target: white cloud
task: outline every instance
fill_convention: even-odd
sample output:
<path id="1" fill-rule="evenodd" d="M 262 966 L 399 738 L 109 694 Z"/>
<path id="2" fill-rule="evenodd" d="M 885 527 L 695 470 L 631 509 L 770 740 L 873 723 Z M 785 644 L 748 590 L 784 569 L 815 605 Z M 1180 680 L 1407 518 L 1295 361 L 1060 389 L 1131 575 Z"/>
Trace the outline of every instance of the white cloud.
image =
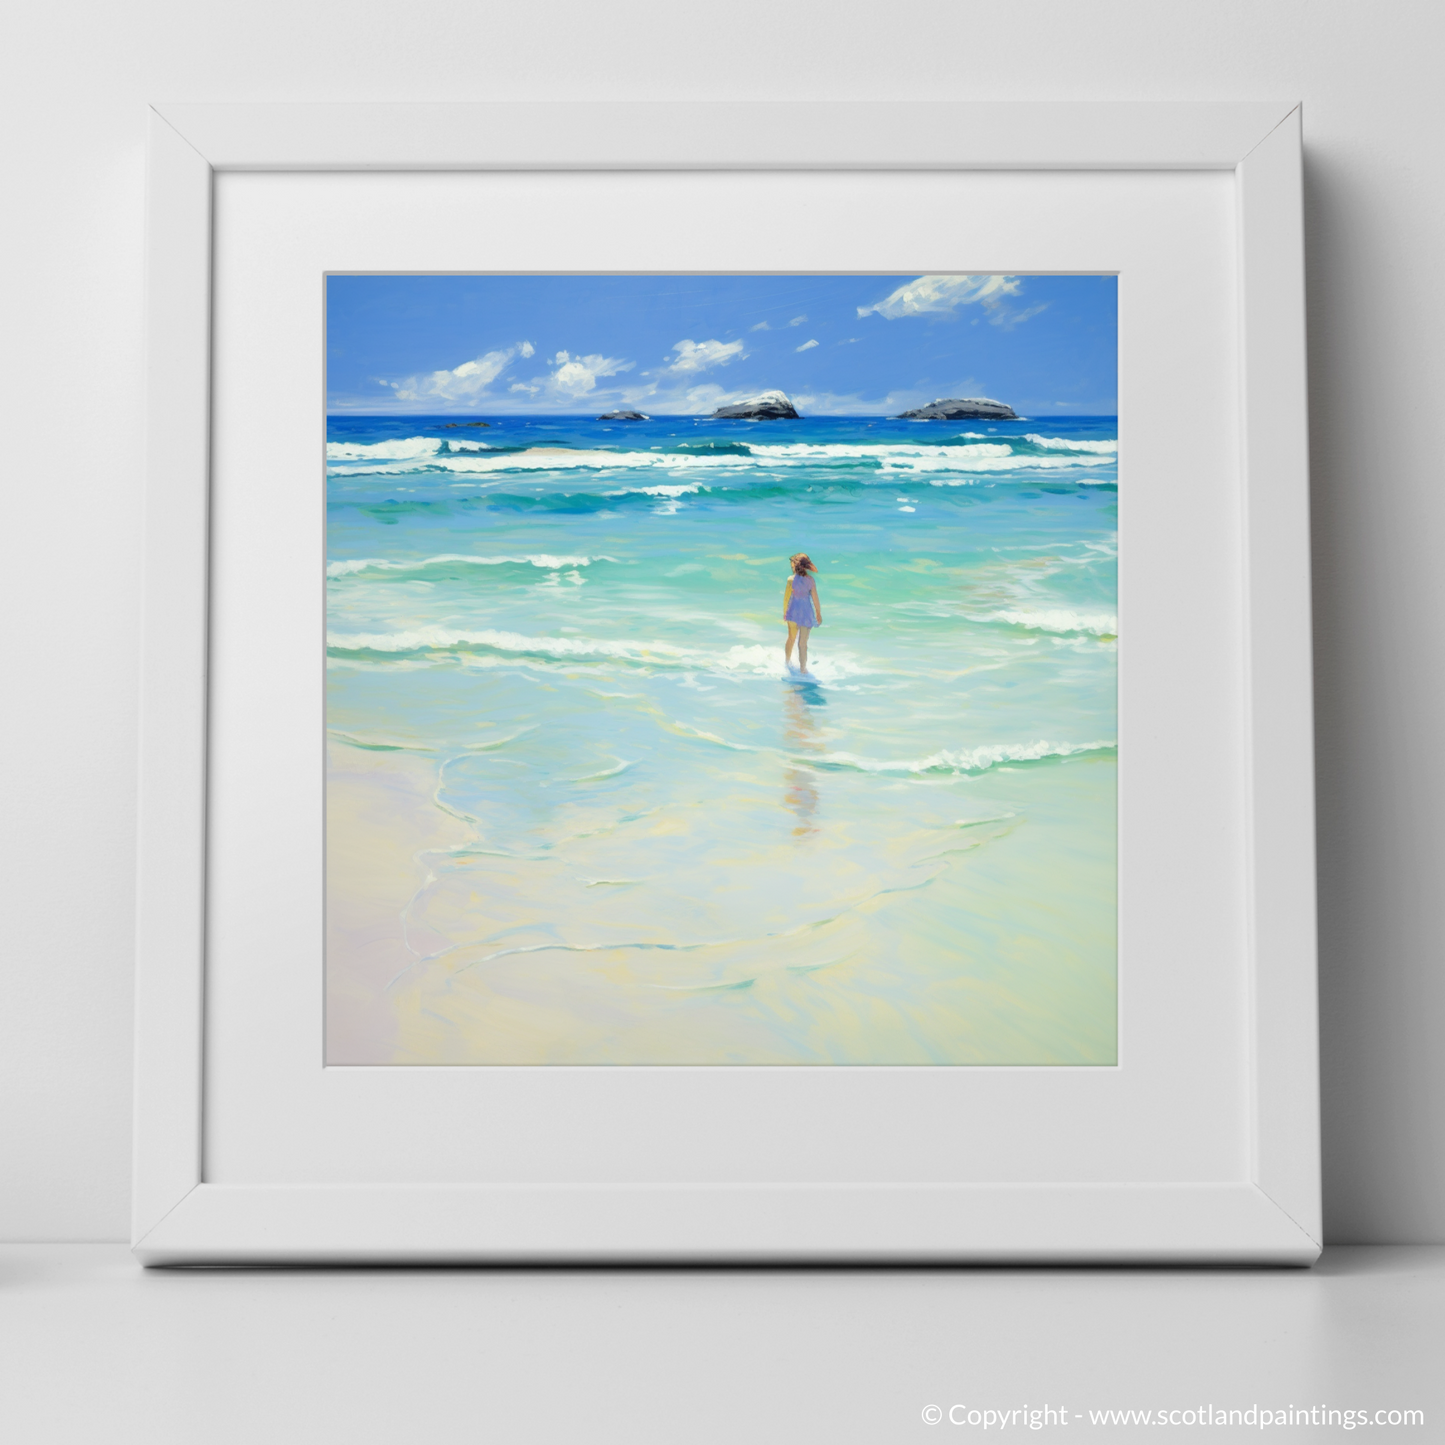
<path id="1" fill-rule="evenodd" d="M 383 380 L 381 384 L 389 386 L 399 401 L 442 400 L 452 402 L 477 400 L 485 395 L 487 386 L 504 372 L 516 356 L 529 357 L 535 352 L 530 342 L 524 341 L 514 346 L 489 352 L 449 370 L 440 370 L 393 381 Z"/>
<path id="2" fill-rule="evenodd" d="M 671 399 L 669 404 L 681 414 L 704 415 L 721 406 L 750 399 L 756 393 L 747 389 L 729 391 L 714 383 L 703 383 L 689 388 L 682 394 Z"/>
<path id="3" fill-rule="evenodd" d="M 719 406 L 750 399 L 758 394 L 756 388 L 728 389 L 713 382 L 695 381 L 690 384 L 684 380 L 665 390 L 659 390 L 655 385 L 643 388 L 622 389 L 609 396 L 608 406 L 637 406 L 655 415 L 707 415 Z"/>
<path id="4" fill-rule="evenodd" d="M 848 344 L 853 344 L 857 343 L 862 339 L 858 338 L 844 338 L 835 343 L 839 345 Z"/>
<path id="5" fill-rule="evenodd" d="M 992 313 L 989 318 L 991 324 L 999 325 L 1009 330 L 1047 309 L 1047 303 L 1042 303 L 1016 312 L 1003 305 L 992 308 Z"/>
<path id="6" fill-rule="evenodd" d="M 674 373 L 694 373 L 706 370 L 715 365 L 724 365 L 733 359 L 745 355 L 742 340 L 725 343 L 714 339 L 698 343 L 688 339 L 677 342 L 673 348 L 677 358 L 663 371 Z"/>
<path id="7" fill-rule="evenodd" d="M 795 348 L 795 352 L 802 352 L 817 347 L 820 343 L 815 339 L 810 340 Z"/>
<path id="8" fill-rule="evenodd" d="M 1005 297 L 1019 294 L 1020 282 L 1016 277 L 998 274 L 926 275 L 899 287 L 880 303 L 856 309 L 859 317 L 874 314 L 890 319 L 929 313 L 950 313 L 959 305 L 981 302 L 990 309 L 1000 306 Z"/>
<path id="9" fill-rule="evenodd" d="M 766 331 L 771 329 L 768 322 L 764 320 L 749 328 L 750 332 Z"/>
<path id="10" fill-rule="evenodd" d="M 793 318 L 787 323 L 788 327 L 795 327 L 802 324 L 808 320 L 807 315 L 800 315 Z"/>
<path id="11" fill-rule="evenodd" d="M 546 389 L 555 397 L 569 399 L 582 397 L 594 391 L 597 379 L 632 369 L 635 363 L 622 359 L 593 354 L 573 357 L 565 349 L 557 352 L 551 363 L 557 368 L 545 381 Z"/>

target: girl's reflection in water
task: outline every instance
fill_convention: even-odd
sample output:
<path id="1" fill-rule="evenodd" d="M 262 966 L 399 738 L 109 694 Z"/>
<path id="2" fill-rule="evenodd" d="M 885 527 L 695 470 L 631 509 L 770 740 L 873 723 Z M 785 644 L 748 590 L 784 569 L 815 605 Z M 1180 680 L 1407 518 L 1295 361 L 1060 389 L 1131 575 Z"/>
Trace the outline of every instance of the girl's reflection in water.
<path id="1" fill-rule="evenodd" d="M 789 752 L 821 754 L 826 750 L 815 710 L 826 705 L 826 698 L 816 685 L 801 683 L 787 686 L 784 696 L 784 739 Z M 793 829 L 794 837 L 802 840 L 819 831 L 814 821 L 819 804 L 816 772 L 796 761 L 787 767 L 784 777 L 784 803 L 796 816 L 797 822 Z"/>

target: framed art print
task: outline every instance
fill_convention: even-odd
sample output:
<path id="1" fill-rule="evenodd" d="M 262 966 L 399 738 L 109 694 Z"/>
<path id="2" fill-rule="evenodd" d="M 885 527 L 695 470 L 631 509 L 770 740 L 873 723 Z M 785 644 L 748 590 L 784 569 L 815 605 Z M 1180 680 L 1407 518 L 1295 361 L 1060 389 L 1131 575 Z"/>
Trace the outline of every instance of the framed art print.
<path id="1" fill-rule="evenodd" d="M 148 1264 L 264 1260 L 785 1259 L 1310 1261 L 1318 1251 L 1308 599 L 1297 110 L 1268 106 L 175 106 L 155 113 L 151 169 L 152 420 L 138 993 L 136 1252 Z"/>

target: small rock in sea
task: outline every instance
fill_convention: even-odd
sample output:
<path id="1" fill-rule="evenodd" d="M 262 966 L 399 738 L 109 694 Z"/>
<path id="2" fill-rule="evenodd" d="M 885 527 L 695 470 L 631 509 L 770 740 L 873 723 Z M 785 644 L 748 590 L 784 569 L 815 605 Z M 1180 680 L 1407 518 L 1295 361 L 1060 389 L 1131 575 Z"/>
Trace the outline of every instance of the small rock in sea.
<path id="1" fill-rule="evenodd" d="M 651 419 L 647 416 L 637 411 L 627 410 L 619 410 L 596 417 L 597 421 L 644 421 Z"/>
<path id="2" fill-rule="evenodd" d="M 713 414 L 713 419 L 801 419 L 787 396 L 779 390 L 766 391 L 746 402 L 718 408 Z"/>
<path id="3" fill-rule="evenodd" d="M 1006 420 L 1017 419 L 1017 415 L 1011 406 L 991 399 L 981 398 L 939 399 L 926 406 L 902 413 L 897 419 L 953 420 L 982 419 Z"/>
<path id="4" fill-rule="evenodd" d="M 482 421 L 471 421 L 466 423 L 452 423 L 442 424 L 442 429 L 455 429 L 461 427 L 488 427 L 492 424 Z"/>

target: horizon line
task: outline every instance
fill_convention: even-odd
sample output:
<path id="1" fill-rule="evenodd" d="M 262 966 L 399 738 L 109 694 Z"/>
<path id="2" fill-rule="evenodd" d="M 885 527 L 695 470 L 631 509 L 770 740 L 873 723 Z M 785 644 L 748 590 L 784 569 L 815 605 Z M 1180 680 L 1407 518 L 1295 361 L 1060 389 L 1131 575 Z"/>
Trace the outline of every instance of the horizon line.
<path id="1" fill-rule="evenodd" d="M 386 412 L 342 411 L 328 411 L 324 412 L 328 418 L 345 416 L 373 418 L 436 417 L 483 419 L 491 417 L 511 419 L 541 417 L 600 419 L 591 411 L 565 412 L 497 412 L 483 413 L 426 411 L 416 412 L 390 411 Z M 802 415 L 795 418 L 766 418 L 770 420 L 815 419 L 909 419 L 900 414 L 859 412 L 839 413 L 825 412 Z M 710 413 L 674 412 L 657 411 L 648 415 L 649 419 L 682 418 L 713 420 L 747 420 L 747 418 L 723 418 Z M 1117 419 L 1118 412 L 1081 412 L 1064 414 L 1049 419 Z M 980 417 L 954 419 L 973 421 L 1044 420 L 1039 416 L 1016 415 L 1011 418 Z M 920 420 L 943 420 L 939 418 L 924 418 Z"/>

